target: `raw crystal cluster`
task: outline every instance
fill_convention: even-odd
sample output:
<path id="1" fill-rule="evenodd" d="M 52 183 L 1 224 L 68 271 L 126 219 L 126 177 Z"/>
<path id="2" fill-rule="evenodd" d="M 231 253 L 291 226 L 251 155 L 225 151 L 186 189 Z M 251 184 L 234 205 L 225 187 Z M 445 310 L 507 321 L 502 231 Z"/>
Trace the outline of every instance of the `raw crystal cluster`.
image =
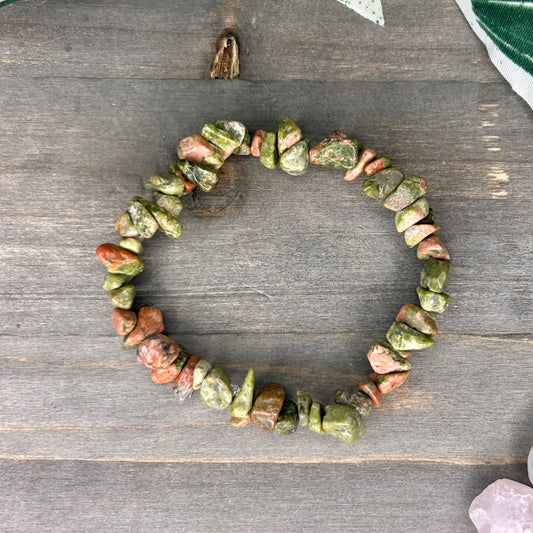
<path id="1" fill-rule="evenodd" d="M 473 501 L 469 510 L 470 517 L 479 533 L 533 533 L 533 488 L 508 479 L 500 479 L 491 484 L 478 496 Z"/>

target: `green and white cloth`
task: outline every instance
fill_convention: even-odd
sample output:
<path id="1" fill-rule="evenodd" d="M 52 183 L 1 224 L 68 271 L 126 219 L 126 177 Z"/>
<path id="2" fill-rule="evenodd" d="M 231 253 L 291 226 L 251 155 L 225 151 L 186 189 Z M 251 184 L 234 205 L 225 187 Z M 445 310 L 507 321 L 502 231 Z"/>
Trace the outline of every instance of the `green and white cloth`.
<path id="1" fill-rule="evenodd" d="M 498 70 L 509 82 L 514 90 L 533 108 L 533 0 L 455 0 L 476 34 L 486 46 L 491 60 Z"/>
<path id="2" fill-rule="evenodd" d="M 533 108 L 533 0 L 455 0 L 476 34 L 487 48 L 490 59 L 516 92 Z M 384 25 L 384 19 L 380 0 L 337 0 L 376 24 Z"/>

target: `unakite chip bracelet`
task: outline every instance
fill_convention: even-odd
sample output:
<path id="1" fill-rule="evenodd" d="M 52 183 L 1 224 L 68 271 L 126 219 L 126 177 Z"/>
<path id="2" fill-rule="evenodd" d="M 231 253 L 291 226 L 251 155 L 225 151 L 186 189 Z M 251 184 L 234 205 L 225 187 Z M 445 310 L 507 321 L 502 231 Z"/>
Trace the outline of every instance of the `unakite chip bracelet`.
<path id="1" fill-rule="evenodd" d="M 266 432 L 291 435 L 300 425 L 320 434 L 329 434 L 349 444 L 364 435 L 366 418 L 373 407 L 381 406 L 382 396 L 403 385 L 411 370 L 410 358 L 412 351 L 431 347 L 437 332 L 437 313 L 445 312 L 451 297 L 444 293 L 450 270 L 450 256 L 442 241 L 435 233 L 438 229 L 426 196 L 427 180 L 417 176 L 406 176 L 386 158 L 338 130 L 309 149 L 309 143 L 293 119 L 284 117 L 277 131 L 257 130 L 252 138 L 242 122 L 221 120 L 203 125 L 201 132 L 182 139 L 177 148 L 179 159 L 170 164 L 169 172 L 147 178 L 144 187 L 153 193 L 153 202 L 135 195 L 126 210 L 115 221 L 115 231 L 121 238 L 119 245 L 104 243 L 97 248 L 96 255 L 108 271 L 102 285 L 114 307 L 110 315 L 115 329 L 123 338 L 123 348 L 137 348 L 138 360 L 151 370 L 151 379 L 158 384 L 170 383 L 182 402 L 196 390 L 207 405 L 218 410 L 228 409 L 231 426 L 242 427 L 253 422 Z M 373 372 L 350 390 L 336 390 L 333 404 L 324 405 L 303 391 L 298 391 L 296 401 L 288 397 L 282 384 L 270 382 L 260 391 L 256 390 L 254 368 L 250 369 L 240 387 L 236 387 L 226 371 L 190 353 L 177 342 L 166 334 L 161 311 L 154 307 L 141 307 L 134 313 L 135 286 L 130 281 L 144 269 L 142 240 L 150 238 L 159 230 L 175 240 L 182 235 L 182 226 L 177 219 L 182 209 L 181 197 L 198 188 L 208 193 L 218 184 L 218 169 L 232 155 L 257 157 L 266 169 L 275 169 L 278 165 L 289 175 L 298 176 L 304 173 L 310 163 L 343 171 L 346 182 L 364 176 L 362 187 L 365 194 L 395 213 L 395 225 L 398 232 L 403 233 L 408 247 L 417 247 L 417 257 L 424 261 L 417 292 L 420 304 L 408 303 L 402 306 L 384 338 L 370 346 L 367 356 Z"/>

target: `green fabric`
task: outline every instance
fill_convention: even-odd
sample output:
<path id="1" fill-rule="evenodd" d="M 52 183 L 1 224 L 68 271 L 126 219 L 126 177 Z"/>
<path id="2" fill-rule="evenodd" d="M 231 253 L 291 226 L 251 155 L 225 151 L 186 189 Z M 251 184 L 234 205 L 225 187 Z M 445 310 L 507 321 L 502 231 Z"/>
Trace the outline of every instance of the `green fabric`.
<path id="1" fill-rule="evenodd" d="M 493 1 L 489 0 L 472 0 L 472 7 L 480 26 L 504 54 L 515 63 L 531 74 L 533 74 L 533 0 L 526 1 L 504 0 Z"/>

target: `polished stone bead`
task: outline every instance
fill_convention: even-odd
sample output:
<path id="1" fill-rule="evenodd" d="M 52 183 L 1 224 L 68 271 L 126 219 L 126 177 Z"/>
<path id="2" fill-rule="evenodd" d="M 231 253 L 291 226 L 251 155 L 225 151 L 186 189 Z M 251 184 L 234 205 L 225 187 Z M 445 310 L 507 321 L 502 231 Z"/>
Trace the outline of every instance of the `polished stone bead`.
<path id="1" fill-rule="evenodd" d="M 399 387 L 405 382 L 409 375 L 411 371 L 404 371 L 402 372 L 397 372 L 386 374 L 381 375 L 377 374 L 375 377 L 375 382 L 381 394 L 386 394 L 395 389 Z"/>
<path id="2" fill-rule="evenodd" d="M 195 368 L 200 360 L 200 358 L 194 355 L 189 355 L 187 361 L 174 381 L 173 388 L 178 397 L 178 401 L 182 402 L 192 394 L 193 390 L 193 381 Z"/>
<path id="3" fill-rule="evenodd" d="M 109 294 L 111 303 L 116 307 L 122 309 L 129 309 L 132 307 L 134 300 L 136 291 L 135 286 L 131 284 L 127 284 L 115 289 L 111 290 Z"/>
<path id="4" fill-rule="evenodd" d="M 426 261 L 420 277 L 420 285 L 425 288 L 437 293 L 442 293 L 448 281 L 450 266 L 451 263 L 431 257 Z"/>
<path id="5" fill-rule="evenodd" d="M 472 502 L 469 509 L 469 516 L 479 533 L 531 533 L 533 529 L 533 488 L 509 479 L 499 479 L 485 488 Z"/>
<path id="6" fill-rule="evenodd" d="M 371 177 L 367 178 L 362 184 L 362 188 L 365 194 L 370 197 L 381 201 L 394 191 L 399 184 L 403 181 L 404 177 L 402 173 L 396 169 L 393 168 L 389 168 L 377 173 Z"/>
<path id="7" fill-rule="evenodd" d="M 221 149 L 223 153 L 223 158 L 226 160 L 241 143 L 237 137 L 232 133 L 216 126 L 210 123 L 204 124 L 201 134 L 203 137 Z"/>
<path id="8" fill-rule="evenodd" d="M 412 226 L 408 227 L 404 234 L 405 241 L 408 247 L 412 248 L 428 236 L 437 231 L 441 227 L 431 224 L 424 224 L 420 223 Z"/>
<path id="9" fill-rule="evenodd" d="M 365 431 L 365 424 L 363 419 L 357 412 L 355 408 L 345 405 L 335 405 L 326 405 L 322 423 L 323 431 L 336 437 L 346 443 L 351 443 L 362 437 Z"/>
<path id="10" fill-rule="evenodd" d="M 152 237 L 156 233 L 159 226 L 157 222 L 148 209 L 141 204 L 138 200 L 139 197 L 134 197 L 129 204 L 128 211 L 135 226 L 138 231 L 140 236 L 147 239 Z"/>
<path id="11" fill-rule="evenodd" d="M 151 214 L 157 222 L 161 231 L 169 237 L 176 239 L 180 238 L 182 234 L 183 228 L 180 222 L 175 218 L 166 210 L 155 204 L 137 196 L 133 199 L 143 205 Z"/>
<path id="12" fill-rule="evenodd" d="M 212 368 L 212 364 L 206 360 L 201 359 L 197 364 L 194 370 L 193 377 L 193 390 L 199 390 L 203 381 Z"/>
<path id="13" fill-rule="evenodd" d="M 177 148 L 177 152 L 180 159 L 189 161 L 192 163 L 199 163 L 218 169 L 224 164 L 224 156 L 223 151 L 200 135 L 196 134 L 181 140 Z"/>
<path id="14" fill-rule="evenodd" d="M 111 317 L 113 325 L 118 334 L 122 336 L 128 335 L 134 328 L 137 321 L 137 317 L 136 313 L 130 310 L 122 309 L 118 308 L 114 308 L 111 313 Z"/>
<path id="15" fill-rule="evenodd" d="M 309 421 L 308 425 L 309 429 L 317 433 L 323 433 L 322 423 L 323 413 L 323 406 L 318 402 L 313 402 L 310 409 L 309 417 Z"/>
<path id="16" fill-rule="evenodd" d="M 440 239 L 437 234 L 433 234 L 428 237 L 420 242 L 418 246 L 417 253 L 417 259 L 427 259 L 430 257 L 434 257 L 438 259 L 450 260 L 450 255 L 448 251 Z"/>
<path id="17" fill-rule="evenodd" d="M 239 392 L 234 398 L 230 408 L 230 416 L 242 419 L 245 418 L 249 418 L 253 403 L 255 378 L 254 368 L 252 366 L 248 371 L 244 379 Z"/>
<path id="18" fill-rule="evenodd" d="M 284 402 L 278 417 L 275 423 L 274 430 L 277 433 L 287 435 L 294 433 L 298 426 L 299 415 L 298 414 L 298 408 L 295 402 L 290 399 L 285 398 Z"/>
<path id="19" fill-rule="evenodd" d="M 184 178 L 174 172 L 170 172 L 157 175 L 153 175 L 146 180 L 144 184 L 145 189 L 169 195 L 177 196 L 179 197 L 183 195 L 184 189 Z"/>
<path id="20" fill-rule="evenodd" d="M 402 210 L 397 212 L 395 216 L 395 224 L 397 232 L 403 232 L 424 218 L 429 213 L 429 204 L 426 198 L 421 198 L 416 201 Z"/>
<path id="21" fill-rule="evenodd" d="M 426 194 L 427 190 L 427 180 L 423 178 L 415 176 L 408 176 L 403 181 L 391 195 L 384 201 L 383 206 L 397 212 L 405 208 Z"/>
<path id="22" fill-rule="evenodd" d="M 143 307 L 138 311 L 137 320 L 135 327 L 125 339 L 123 343 L 123 347 L 126 348 L 134 347 L 140 344 L 144 338 L 150 335 L 163 332 L 164 330 L 163 316 L 159 309 L 152 307 Z"/>
<path id="23" fill-rule="evenodd" d="M 381 394 L 376 385 L 371 379 L 368 379 L 359 385 L 359 391 L 362 392 L 368 396 L 376 407 L 380 406 L 382 401 Z"/>
<path id="24" fill-rule="evenodd" d="M 392 163 L 391 160 L 385 157 L 381 157 L 371 162 L 365 166 L 364 171 L 368 177 L 370 177 L 383 170 L 390 167 Z"/>
<path id="25" fill-rule="evenodd" d="M 386 374 L 392 372 L 411 370 L 411 363 L 392 350 L 380 344 L 374 344 L 366 355 L 373 370 L 379 374 Z"/>
<path id="26" fill-rule="evenodd" d="M 263 137 L 260 152 L 260 161 L 266 168 L 271 169 L 275 169 L 279 160 L 279 156 L 277 150 L 276 136 L 276 132 L 266 132 Z"/>
<path id="27" fill-rule="evenodd" d="M 280 156 L 288 149 L 303 139 L 302 131 L 292 118 L 288 117 L 284 117 L 279 124 L 277 135 L 277 143 L 278 152 Z"/>
<path id="28" fill-rule="evenodd" d="M 299 176 L 303 174 L 307 168 L 309 163 L 309 154 L 308 156 L 309 145 L 306 140 L 301 140 L 287 149 L 281 156 L 279 161 L 280 165 L 280 168 L 288 174 L 294 176 Z"/>
<path id="29" fill-rule="evenodd" d="M 138 237 L 139 233 L 134 225 L 130 215 L 128 211 L 126 211 L 116 219 L 115 226 L 115 232 L 122 237 Z"/>
<path id="30" fill-rule="evenodd" d="M 396 317 L 396 322 L 402 322 L 424 334 L 432 336 L 437 334 L 438 330 L 437 322 L 434 313 L 430 313 L 426 311 L 421 307 L 412 303 L 408 303 L 401 308 Z"/>
<path id="31" fill-rule="evenodd" d="M 153 196 L 156 204 L 167 211 L 175 218 L 179 216 L 183 208 L 181 200 L 176 196 L 169 195 L 157 192 L 155 192 Z"/>
<path id="32" fill-rule="evenodd" d="M 205 378 L 202 383 L 200 389 L 200 396 L 207 405 L 213 408 L 220 410 L 224 409 L 230 406 L 232 401 L 233 395 L 231 387 L 231 380 L 227 373 L 222 368 L 213 368 Z"/>
<path id="33" fill-rule="evenodd" d="M 344 391 L 338 390 L 335 393 L 335 403 L 345 405 L 355 408 L 359 415 L 365 417 L 370 414 L 372 403 L 373 403 L 369 396 L 357 390 Z"/>
<path id="34" fill-rule="evenodd" d="M 138 348 L 138 355 L 144 364 L 150 369 L 155 370 L 166 368 L 171 365 L 178 356 L 180 351 L 179 345 L 172 339 L 160 333 L 147 336 L 141 343 Z"/>
<path id="35" fill-rule="evenodd" d="M 435 343 L 434 339 L 420 332 L 401 322 L 395 322 L 388 331 L 386 335 L 387 339 L 395 350 L 419 350 L 430 347 Z"/>
<path id="36" fill-rule="evenodd" d="M 416 290 L 418 295 L 421 307 L 425 310 L 429 312 L 441 313 L 445 311 L 449 304 L 451 298 L 448 294 L 440 293 L 436 293 L 432 291 L 419 286 Z"/>
<path id="37" fill-rule="evenodd" d="M 284 402 L 286 393 L 285 388 L 280 384 L 269 382 L 259 394 L 255 400 L 251 412 L 251 420 L 266 432 L 273 432 L 278 417 Z"/>
<path id="38" fill-rule="evenodd" d="M 121 247 L 111 243 L 103 243 L 96 250 L 97 257 L 110 273 L 115 274 L 123 274 L 130 277 L 130 278 L 140 273 L 144 270 L 144 263 L 141 258 L 129 251 Z"/>
<path id="39" fill-rule="evenodd" d="M 185 160 L 181 160 L 176 163 L 179 169 L 187 179 L 197 185 L 203 192 L 209 192 L 217 185 L 219 177 L 216 169 L 214 169 L 205 165 L 193 163 Z"/>
<path id="40" fill-rule="evenodd" d="M 310 410 L 312 403 L 312 399 L 310 395 L 302 391 L 297 391 L 297 399 L 299 419 L 301 426 L 304 427 L 308 425 L 309 421 Z"/>
<path id="41" fill-rule="evenodd" d="M 134 238 L 124 238 L 119 241 L 119 246 L 125 249 L 130 251 L 135 254 L 139 255 L 143 252 L 143 248 L 142 243 L 138 240 Z"/>

